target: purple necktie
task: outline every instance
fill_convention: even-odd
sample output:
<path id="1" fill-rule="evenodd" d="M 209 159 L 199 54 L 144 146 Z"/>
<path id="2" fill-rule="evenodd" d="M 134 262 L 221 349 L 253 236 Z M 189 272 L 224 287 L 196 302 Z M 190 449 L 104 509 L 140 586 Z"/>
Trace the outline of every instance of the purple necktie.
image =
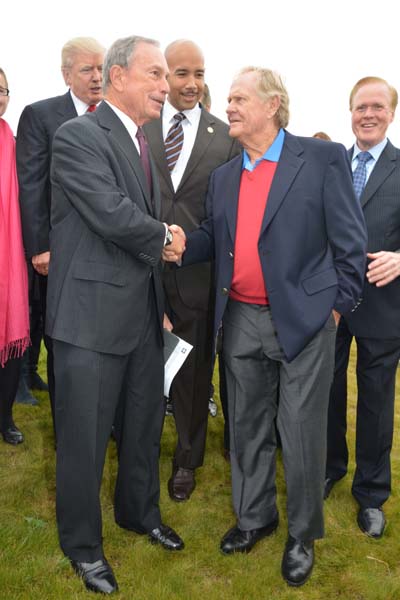
<path id="1" fill-rule="evenodd" d="M 140 158 L 145 175 L 148 183 L 148 187 L 150 192 L 150 196 L 152 196 L 152 180 L 150 164 L 148 147 L 146 139 L 142 128 L 138 127 L 136 135 L 139 144 L 140 154 Z"/>

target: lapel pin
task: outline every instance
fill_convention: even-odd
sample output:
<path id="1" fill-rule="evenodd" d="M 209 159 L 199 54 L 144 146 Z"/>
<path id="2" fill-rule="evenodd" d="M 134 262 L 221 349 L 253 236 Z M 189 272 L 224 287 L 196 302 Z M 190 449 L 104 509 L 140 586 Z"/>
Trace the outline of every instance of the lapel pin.
<path id="1" fill-rule="evenodd" d="M 207 129 L 208 132 L 210 133 L 214 133 L 214 130 L 210 125 Z"/>

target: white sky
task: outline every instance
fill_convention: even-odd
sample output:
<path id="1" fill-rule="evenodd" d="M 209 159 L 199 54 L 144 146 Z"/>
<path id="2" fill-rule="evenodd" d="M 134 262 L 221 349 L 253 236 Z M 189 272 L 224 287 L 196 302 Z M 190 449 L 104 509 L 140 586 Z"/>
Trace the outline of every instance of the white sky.
<path id="1" fill-rule="evenodd" d="M 271 68 L 280 73 L 289 91 L 291 116 L 288 129 L 296 135 L 311 135 L 320 129 L 326 132 L 335 140 L 349 146 L 353 143 L 347 99 L 353 85 L 361 76 L 376 75 L 385 78 L 400 91 L 399 21 L 396 15 L 396 2 L 391 0 L 337 0 L 333 3 L 322 0 L 277 0 L 273 2 L 226 0 L 197 0 L 189 3 L 175 0 L 98 0 L 94 3 L 83 0 L 48 1 L 44 0 L 5 0 L 1 10 L 0 65 L 6 72 L 12 94 L 6 118 L 15 132 L 19 116 L 24 106 L 34 101 L 62 93 L 66 90 L 60 71 L 60 50 L 67 40 L 78 35 L 93 36 L 107 47 L 117 38 L 133 34 L 148 36 L 159 40 L 162 48 L 175 39 L 188 38 L 197 42 L 204 52 L 206 63 L 206 79 L 211 89 L 213 113 L 225 120 L 226 99 L 233 76 L 241 67 L 251 64 Z M 395 145 L 400 146 L 400 108 L 399 116 L 389 129 L 389 137 Z"/>

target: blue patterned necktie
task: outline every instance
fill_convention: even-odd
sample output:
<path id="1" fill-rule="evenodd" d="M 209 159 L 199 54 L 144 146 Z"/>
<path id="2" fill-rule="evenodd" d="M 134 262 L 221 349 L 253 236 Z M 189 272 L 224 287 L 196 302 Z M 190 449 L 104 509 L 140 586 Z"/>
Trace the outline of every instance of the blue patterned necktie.
<path id="1" fill-rule="evenodd" d="M 369 152 L 365 151 L 358 154 L 358 163 L 356 168 L 353 174 L 353 185 L 355 193 L 359 200 L 365 186 L 366 180 L 366 164 L 369 160 L 373 158 Z"/>
<path id="2" fill-rule="evenodd" d="M 175 122 L 168 131 L 167 136 L 164 143 L 165 145 L 166 158 L 169 170 L 172 171 L 178 159 L 183 146 L 184 133 L 183 130 L 182 121 L 186 118 L 183 113 L 179 112 L 174 117 Z"/>

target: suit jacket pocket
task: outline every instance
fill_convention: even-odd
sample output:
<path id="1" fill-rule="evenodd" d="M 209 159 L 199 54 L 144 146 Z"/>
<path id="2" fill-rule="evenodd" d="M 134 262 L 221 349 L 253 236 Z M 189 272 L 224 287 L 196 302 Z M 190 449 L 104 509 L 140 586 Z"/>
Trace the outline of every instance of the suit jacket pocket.
<path id="1" fill-rule="evenodd" d="M 330 287 L 336 286 L 338 283 L 336 272 L 334 268 L 331 268 L 315 274 L 306 278 L 302 281 L 302 285 L 305 291 L 308 295 L 312 295 Z"/>
<path id="2" fill-rule="evenodd" d="M 121 287 L 126 285 L 126 277 L 122 271 L 122 269 L 111 265 L 94 262 L 77 262 L 73 269 L 73 275 L 74 279 L 79 279 L 88 281 L 101 282 Z"/>

